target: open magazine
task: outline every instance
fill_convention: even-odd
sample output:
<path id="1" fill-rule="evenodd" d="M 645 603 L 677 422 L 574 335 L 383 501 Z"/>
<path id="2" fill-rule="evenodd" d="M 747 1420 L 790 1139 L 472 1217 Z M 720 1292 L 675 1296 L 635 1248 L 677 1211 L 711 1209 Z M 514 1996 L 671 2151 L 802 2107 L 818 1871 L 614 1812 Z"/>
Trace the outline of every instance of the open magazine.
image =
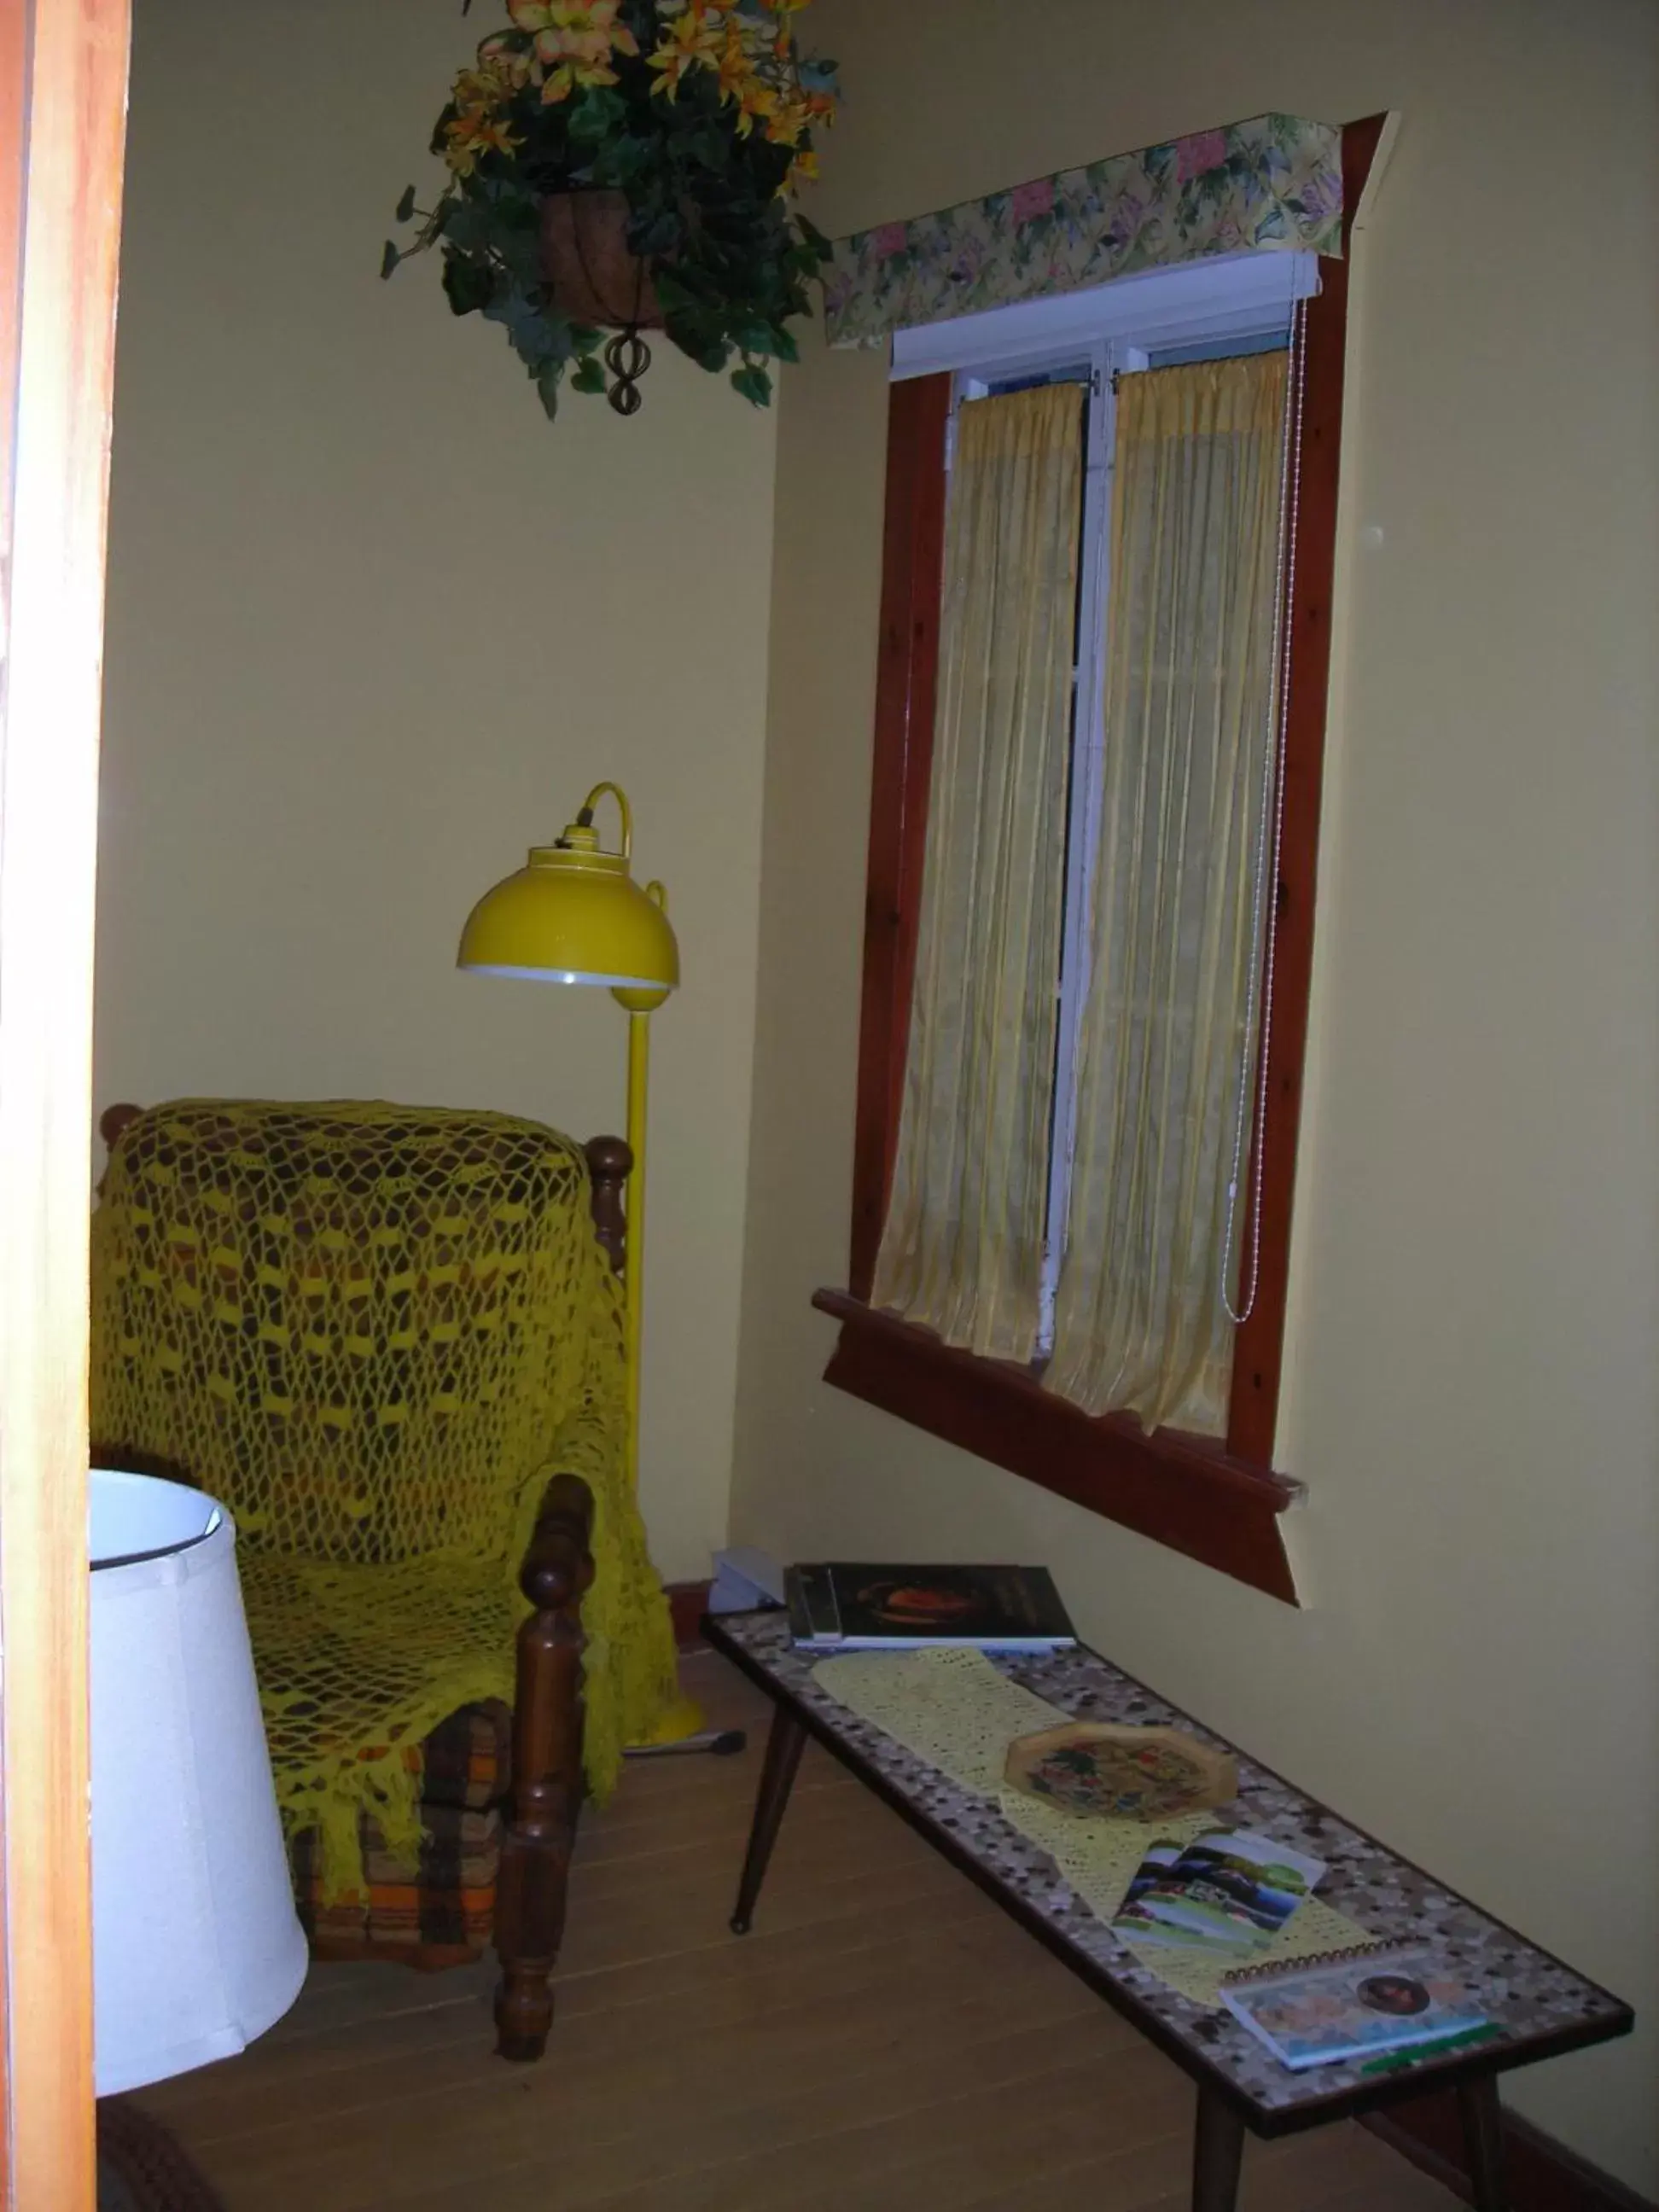
<path id="1" fill-rule="evenodd" d="M 1184 1844 L 1168 1843 L 1153 1845 L 1142 1861 L 1112 1925 L 1115 1932 L 1136 1942 L 1195 1950 L 1224 1964 L 1246 1965 L 1260 1955 L 1326 1872 L 1324 1863 L 1288 1847 L 1270 1836 L 1248 1831 L 1215 1830 Z"/>

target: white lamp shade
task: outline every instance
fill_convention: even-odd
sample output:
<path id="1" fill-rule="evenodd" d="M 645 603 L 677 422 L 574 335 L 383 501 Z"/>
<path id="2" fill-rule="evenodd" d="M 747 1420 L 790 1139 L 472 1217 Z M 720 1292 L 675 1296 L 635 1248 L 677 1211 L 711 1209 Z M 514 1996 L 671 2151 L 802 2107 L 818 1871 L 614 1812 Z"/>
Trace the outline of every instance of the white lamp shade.
<path id="1" fill-rule="evenodd" d="M 98 2095 L 123 2092 L 239 2052 L 292 2005 L 307 1972 L 307 1948 L 294 1907 L 235 1564 L 234 1522 L 222 1506 L 188 1486 L 128 1473 L 94 1469 L 90 1477 L 90 1659 L 95 2081 Z"/>

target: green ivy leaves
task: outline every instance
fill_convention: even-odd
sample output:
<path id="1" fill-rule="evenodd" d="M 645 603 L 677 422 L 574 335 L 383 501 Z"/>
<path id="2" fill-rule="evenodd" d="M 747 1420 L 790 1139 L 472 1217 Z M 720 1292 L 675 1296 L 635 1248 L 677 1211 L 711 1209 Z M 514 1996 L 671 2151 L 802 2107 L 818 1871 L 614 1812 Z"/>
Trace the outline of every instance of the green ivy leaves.
<path id="1" fill-rule="evenodd" d="M 769 403 L 772 388 L 772 380 L 764 368 L 755 363 L 746 362 L 744 366 L 731 374 L 730 381 L 733 389 L 757 406 L 767 406 Z"/>

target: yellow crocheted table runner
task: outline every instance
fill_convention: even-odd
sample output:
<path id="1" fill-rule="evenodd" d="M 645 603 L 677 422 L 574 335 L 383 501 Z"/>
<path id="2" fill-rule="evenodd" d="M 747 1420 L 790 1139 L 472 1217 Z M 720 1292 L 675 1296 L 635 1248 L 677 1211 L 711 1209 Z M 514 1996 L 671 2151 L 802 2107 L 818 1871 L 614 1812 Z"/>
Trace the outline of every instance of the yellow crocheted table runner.
<path id="1" fill-rule="evenodd" d="M 821 1661 L 812 1678 L 830 1695 L 963 1787 L 996 1803 L 1010 1823 L 1054 1858 L 1073 1892 L 1102 1921 L 1110 1923 L 1147 1848 L 1156 1840 L 1189 1841 L 1217 1826 L 1216 1812 L 1200 1812 L 1161 1823 L 1068 1815 L 1002 1784 L 1004 1761 L 1011 1740 L 1075 1717 L 1007 1679 L 976 1650 L 948 1649 L 908 1654 L 857 1653 Z M 1310 1898 L 1260 1954 L 1263 1964 L 1279 1963 L 1370 1942 L 1369 1931 L 1319 1899 Z M 1200 2006 L 1218 2007 L 1223 1965 L 1157 1945 L 1125 1942 L 1138 1960 L 1165 1983 Z"/>

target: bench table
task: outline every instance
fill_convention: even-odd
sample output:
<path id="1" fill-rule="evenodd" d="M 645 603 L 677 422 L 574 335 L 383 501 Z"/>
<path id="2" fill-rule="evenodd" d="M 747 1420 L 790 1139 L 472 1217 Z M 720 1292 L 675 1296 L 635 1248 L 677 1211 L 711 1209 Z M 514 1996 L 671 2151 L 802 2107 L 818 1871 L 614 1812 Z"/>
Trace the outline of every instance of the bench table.
<path id="1" fill-rule="evenodd" d="M 1285 2067 L 1225 2010 L 1208 2010 L 1172 1990 L 1140 1962 L 1071 1891 L 1050 1857 L 1003 1817 L 996 1803 L 966 1790 L 817 1687 L 812 1678 L 818 1655 L 796 1651 L 782 1610 L 705 1617 L 706 1640 L 760 1688 L 775 1706 L 731 1927 L 747 1932 L 807 1736 L 818 1741 L 1195 2081 L 1199 2093 L 1194 2156 L 1193 2212 L 1234 2212 L 1245 2128 L 1267 2137 L 1297 2131 L 1449 2087 L 1457 2092 L 1478 2212 L 1503 2212 L 1501 2112 L 1496 2084 L 1503 2071 L 1628 2033 L 1633 2016 L 1626 2004 L 1255 1762 L 1085 1646 L 1045 1656 L 991 1655 L 1001 1672 L 1064 1711 L 1085 1720 L 1177 1726 L 1238 1759 L 1239 1799 L 1217 1820 L 1267 1832 L 1327 1863 L 1318 1894 L 1380 1940 L 1425 1944 L 1459 1974 L 1504 2038 L 1375 2073 L 1350 2060 L 1295 2072 Z"/>

